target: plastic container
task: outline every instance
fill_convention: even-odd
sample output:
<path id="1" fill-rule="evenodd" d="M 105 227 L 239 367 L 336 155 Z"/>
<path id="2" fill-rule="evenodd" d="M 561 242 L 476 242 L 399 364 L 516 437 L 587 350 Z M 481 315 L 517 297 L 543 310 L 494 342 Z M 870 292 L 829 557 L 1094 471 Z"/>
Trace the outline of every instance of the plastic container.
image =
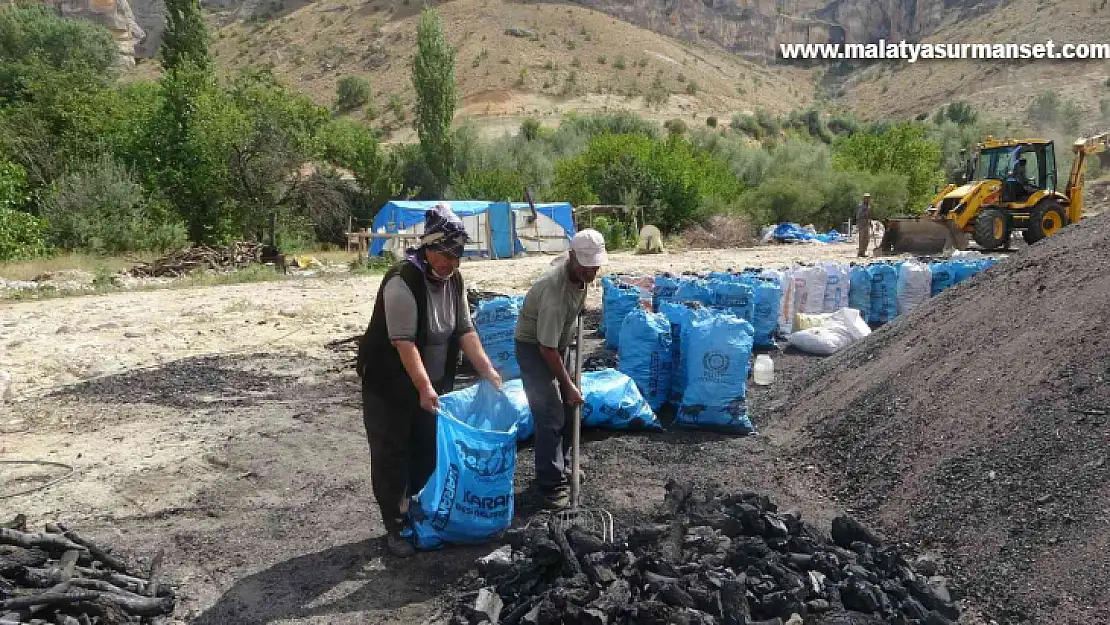
<path id="1" fill-rule="evenodd" d="M 755 384 L 763 386 L 772 384 L 774 380 L 774 365 L 772 360 L 768 354 L 758 354 L 755 359 L 753 367 L 753 380 Z"/>

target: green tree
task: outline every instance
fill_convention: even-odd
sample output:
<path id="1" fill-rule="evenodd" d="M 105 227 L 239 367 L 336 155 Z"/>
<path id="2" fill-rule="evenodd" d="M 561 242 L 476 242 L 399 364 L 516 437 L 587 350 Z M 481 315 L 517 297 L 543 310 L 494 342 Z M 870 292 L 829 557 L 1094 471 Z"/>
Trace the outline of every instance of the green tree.
<path id="1" fill-rule="evenodd" d="M 358 190 L 357 200 L 352 208 L 356 218 L 365 220 L 372 219 L 381 206 L 391 199 L 404 197 L 404 191 L 400 160 L 382 149 L 370 128 L 351 120 L 336 119 L 324 126 L 319 134 L 323 157 L 329 162 L 351 171 L 355 178 Z"/>
<path id="2" fill-rule="evenodd" d="M 415 124 L 425 162 L 437 187 L 433 192 L 439 193 L 446 187 L 450 179 L 452 162 L 452 145 L 450 129 L 457 103 L 455 71 L 455 51 L 446 40 L 438 12 L 432 8 L 426 8 L 422 11 L 417 36 L 418 48 L 413 65 L 412 78 L 416 93 Z"/>
<path id="3" fill-rule="evenodd" d="M 163 34 L 163 40 L 160 50 L 162 67 L 171 72 L 187 67 L 206 72 L 212 69 L 209 37 L 200 5 L 199 0 L 165 0 L 166 25 Z"/>
<path id="4" fill-rule="evenodd" d="M 60 17 L 53 9 L 36 3 L 0 11 L 0 105 L 24 99 L 31 83 L 49 74 L 58 74 L 77 77 L 83 82 L 94 78 L 99 85 L 104 84 L 118 58 L 117 48 L 112 35 L 106 28 L 81 19 Z"/>
<path id="5" fill-rule="evenodd" d="M 524 184 L 519 171 L 504 169 L 488 169 L 472 168 L 464 174 L 456 174 L 452 180 L 453 199 L 466 200 L 518 201 L 523 201 L 523 194 Z"/>
<path id="6" fill-rule="evenodd" d="M 922 125 L 915 123 L 901 123 L 891 127 L 884 132 L 868 132 L 840 138 L 836 144 L 834 164 L 839 171 L 866 171 L 874 174 L 887 173 L 906 175 L 907 179 L 908 204 L 906 210 L 921 209 L 935 191 L 935 187 L 944 183 L 945 179 L 941 161 L 942 153 L 940 144 L 927 138 Z"/>

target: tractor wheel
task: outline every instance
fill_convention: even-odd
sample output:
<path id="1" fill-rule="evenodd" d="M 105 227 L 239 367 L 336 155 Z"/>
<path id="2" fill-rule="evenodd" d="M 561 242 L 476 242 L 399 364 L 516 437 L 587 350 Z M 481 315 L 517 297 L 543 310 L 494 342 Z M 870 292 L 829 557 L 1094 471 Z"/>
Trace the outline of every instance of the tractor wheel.
<path id="1" fill-rule="evenodd" d="M 1001 209 L 984 209 L 977 218 L 974 227 L 974 239 L 981 248 L 988 251 L 997 249 L 1006 245 L 1009 239 L 1009 233 L 1006 215 Z"/>
<path id="2" fill-rule="evenodd" d="M 1033 208 L 1028 229 L 1029 234 L 1025 241 L 1031 245 L 1044 238 L 1059 232 L 1067 224 L 1064 210 L 1058 201 L 1050 199 L 1039 203 Z"/>
<path id="3" fill-rule="evenodd" d="M 1033 245 L 1037 240 L 1034 235 L 1029 229 L 1021 230 L 1022 239 L 1029 245 Z"/>

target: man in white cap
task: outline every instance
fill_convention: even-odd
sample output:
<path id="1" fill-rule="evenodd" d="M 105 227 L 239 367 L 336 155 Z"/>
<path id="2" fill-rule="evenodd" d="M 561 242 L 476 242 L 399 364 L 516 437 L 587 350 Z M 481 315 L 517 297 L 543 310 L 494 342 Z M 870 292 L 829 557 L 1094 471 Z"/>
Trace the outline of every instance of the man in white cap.
<path id="1" fill-rule="evenodd" d="M 535 433 L 534 447 L 537 487 L 549 508 L 566 508 L 569 504 L 568 474 L 570 468 L 567 462 L 575 406 L 584 403 L 582 392 L 575 384 L 565 365 L 567 350 L 575 334 L 578 316 L 584 306 L 588 285 L 596 279 L 599 269 L 607 260 L 604 238 L 597 230 L 588 229 L 577 233 L 572 240 L 569 253 L 533 283 L 526 296 L 519 316 L 515 335 L 516 355 L 521 372 L 522 383 L 534 419 Z"/>

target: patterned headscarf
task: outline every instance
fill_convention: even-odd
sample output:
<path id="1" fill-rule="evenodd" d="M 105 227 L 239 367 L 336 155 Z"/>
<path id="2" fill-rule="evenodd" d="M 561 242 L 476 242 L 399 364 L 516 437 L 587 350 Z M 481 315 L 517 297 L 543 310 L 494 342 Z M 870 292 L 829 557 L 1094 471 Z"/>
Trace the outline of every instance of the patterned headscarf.
<path id="1" fill-rule="evenodd" d="M 462 256 L 465 245 L 470 239 L 460 218 L 450 208 L 448 204 L 440 202 L 426 212 L 424 233 L 421 238 L 421 248 L 446 254 L 457 258 Z"/>
<path id="2" fill-rule="evenodd" d="M 461 220 L 450 208 L 448 204 L 440 202 L 426 212 L 424 233 L 420 239 L 420 247 L 407 249 L 407 259 L 419 267 L 422 271 L 426 271 L 425 252 L 430 250 L 453 256 L 457 258 L 462 256 L 465 245 L 470 239 Z"/>

